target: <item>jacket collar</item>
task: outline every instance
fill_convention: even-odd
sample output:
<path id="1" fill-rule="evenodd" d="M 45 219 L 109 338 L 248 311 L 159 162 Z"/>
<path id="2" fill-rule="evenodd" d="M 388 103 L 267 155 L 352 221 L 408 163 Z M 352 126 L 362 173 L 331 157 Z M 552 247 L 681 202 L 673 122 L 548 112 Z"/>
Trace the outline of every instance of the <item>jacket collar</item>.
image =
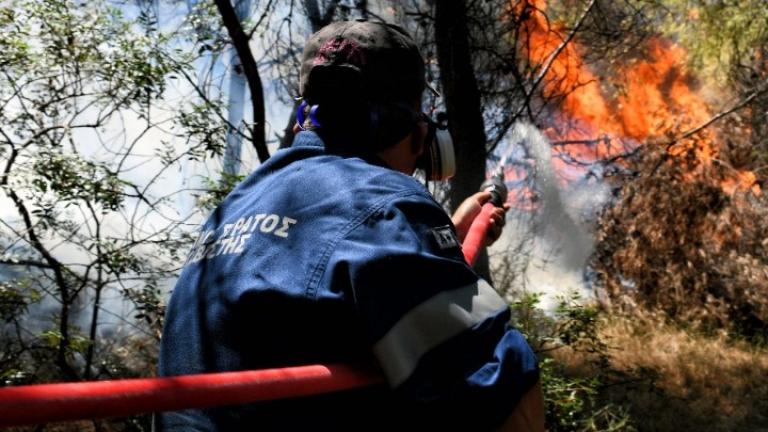
<path id="1" fill-rule="evenodd" d="M 366 151 L 355 150 L 365 146 L 359 145 L 359 141 L 348 138 L 322 136 L 314 131 L 308 130 L 306 131 L 300 131 L 295 137 L 291 147 L 319 147 L 324 149 L 325 153 L 332 154 L 347 158 L 356 157 L 361 159 L 373 165 L 379 166 L 391 169 L 386 162 L 374 154 Z"/>

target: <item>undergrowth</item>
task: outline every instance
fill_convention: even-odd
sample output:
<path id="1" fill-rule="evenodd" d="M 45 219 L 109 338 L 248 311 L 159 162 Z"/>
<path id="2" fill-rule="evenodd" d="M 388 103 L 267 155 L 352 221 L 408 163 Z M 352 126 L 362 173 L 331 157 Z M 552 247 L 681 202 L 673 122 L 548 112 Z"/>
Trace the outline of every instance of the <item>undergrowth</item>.
<path id="1" fill-rule="evenodd" d="M 671 431 L 687 432 L 700 431 L 768 431 L 768 347 L 751 339 L 736 338 L 727 331 L 713 333 L 672 321 L 662 312 L 651 313 L 640 308 L 631 313 L 608 310 L 595 305 L 581 305 L 582 301 L 576 297 L 563 300 L 553 316 L 547 316 L 536 308 L 538 296 L 526 294 L 514 303 L 515 325 L 523 331 L 540 357 L 543 389 L 546 403 L 546 422 L 548 431 Z"/>

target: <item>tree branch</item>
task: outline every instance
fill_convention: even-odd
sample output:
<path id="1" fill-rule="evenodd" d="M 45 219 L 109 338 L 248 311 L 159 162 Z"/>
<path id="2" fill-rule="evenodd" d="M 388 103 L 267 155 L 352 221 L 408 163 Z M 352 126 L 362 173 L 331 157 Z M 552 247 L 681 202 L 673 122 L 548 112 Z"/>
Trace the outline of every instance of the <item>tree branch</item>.
<path id="1" fill-rule="evenodd" d="M 700 125 L 678 136 L 666 143 L 666 147 L 664 155 L 660 158 L 651 170 L 650 175 L 654 175 L 661 166 L 669 157 L 669 152 L 673 146 L 682 140 L 689 138 L 705 129 L 724 117 L 746 106 L 756 98 L 764 93 L 768 92 L 768 84 L 765 84 L 754 91 L 751 95 L 727 109 L 718 113 Z"/>
<path id="2" fill-rule="evenodd" d="M 214 0 L 240 60 L 251 94 L 253 117 L 253 123 L 252 142 L 260 162 L 265 162 L 270 156 L 266 145 L 265 130 L 265 113 L 263 88 L 256 61 L 249 47 L 249 38 L 245 33 L 232 5 L 229 0 Z"/>
<path id="3" fill-rule="evenodd" d="M 251 30 L 248 32 L 247 36 L 248 40 L 252 39 L 253 35 L 263 22 L 269 14 L 272 6 L 275 0 L 269 0 L 262 14 Z"/>
<path id="4" fill-rule="evenodd" d="M 596 0 L 590 0 L 590 2 L 585 10 L 579 18 L 575 25 L 566 37 L 549 57 L 535 79 L 530 90 L 526 96 L 526 100 L 530 100 L 535 90 L 541 82 L 552 66 L 554 62 L 575 36 L 578 31 L 596 2 Z"/>
<path id="5" fill-rule="evenodd" d="M 750 95 L 730 108 L 718 113 L 708 120 L 700 125 L 684 133 L 669 143 L 669 145 L 673 145 L 681 140 L 689 138 L 699 132 L 728 115 L 746 106 L 763 93 L 768 93 L 768 84 L 766 84 L 756 90 Z"/>
<path id="6" fill-rule="evenodd" d="M 61 337 L 59 343 L 56 362 L 63 373 L 71 379 L 77 379 L 78 375 L 69 363 L 66 356 L 70 341 L 69 330 L 69 314 L 72 301 L 68 284 L 65 278 L 63 265 L 51 254 L 38 237 L 29 211 L 23 201 L 12 188 L 7 187 L 12 160 L 16 158 L 18 151 L 14 146 L 9 162 L 6 166 L 4 175 L 0 184 L 14 204 L 22 218 L 27 231 L 27 239 L 30 244 L 44 259 L 54 274 L 54 278 L 61 297 L 61 311 L 59 319 L 59 329 Z"/>
<path id="7" fill-rule="evenodd" d="M 33 267 L 50 269 L 51 268 L 50 264 L 45 263 L 40 261 L 24 259 L 0 259 L 0 264 L 4 265 L 21 266 L 26 266 Z"/>

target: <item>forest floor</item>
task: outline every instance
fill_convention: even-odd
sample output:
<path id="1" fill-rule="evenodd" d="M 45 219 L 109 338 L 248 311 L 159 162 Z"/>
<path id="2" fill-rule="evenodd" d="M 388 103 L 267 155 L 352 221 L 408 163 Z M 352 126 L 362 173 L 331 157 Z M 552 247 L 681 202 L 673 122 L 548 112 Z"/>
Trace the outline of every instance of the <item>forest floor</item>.
<path id="1" fill-rule="evenodd" d="M 625 317 L 609 316 L 600 322 L 599 335 L 609 348 L 610 369 L 620 373 L 625 379 L 620 378 L 600 390 L 600 398 L 607 402 L 624 406 L 639 431 L 768 431 L 768 348 L 737 340 L 725 334 L 707 335 L 679 328 L 652 317 Z M 567 365 L 569 374 L 586 377 L 594 373 L 588 354 L 559 350 L 553 357 Z"/>

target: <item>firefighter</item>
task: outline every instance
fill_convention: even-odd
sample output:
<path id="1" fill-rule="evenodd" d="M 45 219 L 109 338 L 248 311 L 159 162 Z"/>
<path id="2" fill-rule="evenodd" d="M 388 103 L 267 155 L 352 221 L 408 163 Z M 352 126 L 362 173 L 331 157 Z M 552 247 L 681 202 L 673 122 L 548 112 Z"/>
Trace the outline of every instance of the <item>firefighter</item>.
<path id="1" fill-rule="evenodd" d="M 459 244 L 489 194 L 485 191 L 468 198 L 451 219 L 412 173 L 421 168 L 429 179 L 444 179 L 453 171 L 452 146 L 448 134 L 419 110 L 426 85 L 423 59 L 411 37 L 398 26 L 362 21 L 332 23 L 309 38 L 303 55 L 300 79 L 302 103 L 297 114 L 296 137 L 291 148 L 279 151 L 233 190 L 203 225 L 169 302 L 160 353 L 159 375 L 166 376 L 326 363 L 372 363 L 382 370 L 388 385 L 320 396 L 202 410 L 188 410 L 158 414 L 155 427 L 161 431 L 318 430 L 492 430 L 500 427 L 540 431 L 544 428 L 537 359 L 520 333 L 509 326 L 510 311 L 503 299 L 465 263 Z M 505 208 L 493 213 L 492 241 L 500 235 L 504 222 Z"/>

